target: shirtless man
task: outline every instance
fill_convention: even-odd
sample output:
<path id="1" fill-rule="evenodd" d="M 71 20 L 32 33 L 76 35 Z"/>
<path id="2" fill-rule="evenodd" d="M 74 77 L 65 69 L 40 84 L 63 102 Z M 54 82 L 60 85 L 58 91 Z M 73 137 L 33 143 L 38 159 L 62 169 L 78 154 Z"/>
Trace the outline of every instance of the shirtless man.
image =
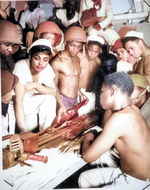
<path id="1" fill-rule="evenodd" d="M 79 86 L 82 93 L 88 97 L 89 101 L 87 105 L 80 108 L 79 111 L 79 115 L 86 114 L 95 109 L 95 94 L 91 92 L 87 92 L 90 91 L 91 84 L 95 75 L 96 72 L 101 63 L 101 62 L 98 56 L 102 50 L 102 46 L 104 43 L 104 39 L 98 36 L 94 35 L 90 35 L 87 39 L 88 44 L 87 44 L 86 48 L 86 52 L 85 55 L 81 52 L 78 53 L 78 55 L 81 60 L 81 72 L 79 80 Z"/>
<path id="2" fill-rule="evenodd" d="M 78 94 L 80 96 L 80 100 L 83 101 L 86 97 L 80 92 L 79 87 L 79 77 L 81 70 L 80 63 L 80 59 L 77 55 L 80 50 L 82 50 L 83 46 L 87 39 L 86 40 L 86 35 L 85 31 L 81 28 L 76 26 L 71 26 L 66 32 L 64 36 L 65 48 L 63 52 L 59 54 L 51 61 L 51 65 L 53 69 L 56 76 L 54 80 L 57 88 L 59 92 L 57 93 L 57 97 L 58 107 L 60 108 L 58 112 L 58 116 L 61 116 L 62 111 L 65 115 L 66 110 L 73 108 L 77 105 L 77 98 Z"/>
<path id="3" fill-rule="evenodd" d="M 127 33 L 122 41 L 123 45 L 127 51 L 128 51 L 130 55 L 134 56 L 136 58 L 140 58 L 141 56 L 141 60 L 135 64 L 134 65 L 133 69 L 134 73 L 137 73 L 145 76 L 148 80 L 150 83 L 150 48 L 144 43 L 143 38 L 143 33 L 135 31 L 131 31 Z"/>
<path id="4" fill-rule="evenodd" d="M 130 97 L 134 89 L 134 85 L 129 75 L 123 72 L 116 72 L 106 76 L 102 87 L 101 94 L 101 104 L 104 109 L 111 109 L 113 112 L 112 116 L 108 119 L 101 134 L 99 135 L 91 145 L 90 144 L 94 139 L 94 135 L 91 133 L 87 133 L 84 140 L 83 145 L 82 153 L 83 159 L 87 162 L 92 162 L 98 158 L 113 146 L 116 148 L 119 153 L 120 157 L 120 162 L 121 168 L 99 168 L 87 171 L 81 174 L 79 178 L 79 186 L 83 188 L 107 186 L 108 187 L 115 187 L 119 189 L 130 189 L 128 188 L 137 189 L 143 189 L 149 185 L 150 177 L 150 161 L 149 157 L 150 153 L 150 130 L 139 110 L 136 106 L 130 104 Z"/>

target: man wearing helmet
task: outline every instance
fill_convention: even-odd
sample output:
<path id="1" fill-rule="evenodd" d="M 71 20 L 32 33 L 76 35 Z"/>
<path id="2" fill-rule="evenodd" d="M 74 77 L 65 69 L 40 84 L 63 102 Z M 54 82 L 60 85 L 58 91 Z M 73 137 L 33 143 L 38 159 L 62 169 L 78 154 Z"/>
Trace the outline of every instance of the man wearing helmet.
<path id="1" fill-rule="evenodd" d="M 142 75 L 138 74 L 133 74 L 131 75 L 130 75 L 132 80 L 134 84 L 134 90 L 132 94 L 130 100 L 131 98 L 131 103 L 137 106 L 140 110 L 142 114 L 146 120 L 147 123 L 150 128 L 150 94 L 147 92 L 150 90 L 149 87 L 149 83 L 147 79 Z"/>
<path id="2" fill-rule="evenodd" d="M 8 72 L 12 72 L 14 67 L 14 61 L 12 59 L 12 54 L 15 53 L 16 46 L 17 46 L 23 43 L 21 41 L 19 32 L 16 26 L 10 22 L 9 21 L 1 20 L 0 21 L 0 46 L 1 64 L 1 68 L 10 71 Z"/>
<path id="3" fill-rule="evenodd" d="M 82 50 L 83 46 L 83 45 L 86 41 L 86 35 L 85 31 L 81 28 L 76 26 L 71 26 L 66 32 L 64 36 L 65 48 L 63 52 L 59 54 L 51 61 L 51 65 L 53 69 L 56 76 L 54 80 L 59 93 L 57 93 L 57 100 L 60 108 L 58 112 L 58 116 L 60 117 L 61 116 L 61 112 L 66 113 L 66 110 L 70 109 L 76 106 L 77 104 L 77 97 L 79 94 L 81 102 L 82 100 L 86 98 L 78 89 L 79 85 L 79 77 L 81 70 L 79 57 L 77 55 L 80 50 Z"/>
<path id="4" fill-rule="evenodd" d="M 20 35 L 18 30 L 16 26 L 12 23 L 8 21 L 4 20 L 0 20 L 0 57 L 1 69 L 3 69 L 9 71 L 11 74 L 14 68 L 14 61 L 12 57 L 12 54 L 15 53 L 15 50 L 18 45 L 22 44 L 21 40 L 20 39 Z M 13 108 L 12 101 L 9 103 L 10 102 L 6 103 L 2 102 L 2 114 L 1 118 L 2 122 L 2 127 L 4 128 L 8 128 L 9 125 L 10 131 L 12 131 L 15 127 L 14 112 Z"/>
<path id="5" fill-rule="evenodd" d="M 59 27 L 58 26 L 58 25 L 53 22 L 49 21 L 45 21 L 38 25 L 36 29 L 35 28 L 34 36 L 33 40 L 35 41 L 36 40 L 42 38 L 46 39 L 51 43 L 52 47 L 58 48 L 56 47 L 60 44 L 62 37 L 62 33 Z M 57 53 L 56 49 L 55 51 L 54 49 L 53 52 L 52 56 L 55 56 Z"/>
<path id="6" fill-rule="evenodd" d="M 14 90 L 16 86 L 17 85 L 19 80 L 18 77 L 12 74 L 8 71 L 7 70 L 1 69 L 1 103 L 4 105 L 8 105 L 8 104 L 11 100 L 12 98 L 15 94 Z M 10 134 L 14 134 L 15 132 L 15 127 L 13 127 L 7 124 L 6 122 L 7 116 L 6 117 L 3 115 L 3 111 L 4 111 L 2 108 L 1 120 L 1 124 L 2 136 L 4 136 Z M 2 147 L 5 148 L 7 146 L 8 142 L 4 141 L 2 143 Z M 3 106 L 2 107 L 3 109 Z M 9 116 L 8 117 L 9 119 Z"/>

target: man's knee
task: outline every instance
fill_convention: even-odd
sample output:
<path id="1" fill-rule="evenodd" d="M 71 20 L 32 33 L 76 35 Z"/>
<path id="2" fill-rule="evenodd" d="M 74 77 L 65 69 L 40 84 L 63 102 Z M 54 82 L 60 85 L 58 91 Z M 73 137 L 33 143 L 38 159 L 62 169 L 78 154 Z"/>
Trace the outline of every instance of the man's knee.
<path id="1" fill-rule="evenodd" d="M 51 110 L 55 109 L 56 111 L 56 98 L 52 95 L 46 95 L 45 101 L 43 102 L 43 106 L 41 107 L 46 107 L 46 109 L 51 109 Z"/>
<path id="2" fill-rule="evenodd" d="M 91 186 L 87 178 L 87 171 L 86 171 L 82 173 L 81 173 L 78 179 L 78 184 L 80 188 L 87 188 L 91 187 Z"/>

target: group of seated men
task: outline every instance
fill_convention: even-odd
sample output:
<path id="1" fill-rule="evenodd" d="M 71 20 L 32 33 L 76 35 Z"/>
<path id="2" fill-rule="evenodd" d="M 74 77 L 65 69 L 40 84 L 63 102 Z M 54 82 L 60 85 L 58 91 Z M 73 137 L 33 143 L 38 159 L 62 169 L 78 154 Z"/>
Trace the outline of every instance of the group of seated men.
<path id="1" fill-rule="evenodd" d="M 111 53 L 105 45 L 106 39 L 94 33 L 87 34 L 83 28 L 78 26 L 72 26 L 68 28 L 63 36 L 61 31 L 57 25 L 50 21 L 44 21 L 36 27 L 33 37 L 33 42 L 27 50 L 22 47 L 22 40 L 19 31 L 15 24 L 5 20 L 0 20 L 0 44 L 1 66 L 1 96 L 2 106 L 1 121 L 2 135 L 26 132 L 34 132 L 41 131 L 50 126 L 56 115 L 60 118 L 68 110 L 73 108 L 80 102 L 86 99 L 88 100 L 88 104 L 79 110 L 79 115 L 87 114 L 96 109 L 99 104 L 104 111 L 104 116 L 102 120 L 102 132 L 96 139 L 91 132 L 86 133 L 82 148 L 82 157 L 87 162 L 91 162 L 97 159 L 112 147 L 114 146 L 119 154 L 121 168 L 101 168 L 85 172 L 79 176 L 79 186 L 83 188 L 94 187 L 102 187 L 106 185 L 109 187 L 130 188 L 143 189 L 149 186 L 150 180 L 150 162 L 149 158 L 150 152 L 150 100 L 148 91 L 150 80 L 150 48 L 143 42 L 143 33 L 136 31 L 132 28 L 122 37 L 122 36 L 115 42 L 112 51 Z M 57 52 L 57 47 L 61 42 L 65 45 L 61 52 Z M 118 71 L 118 61 L 120 62 Z"/>

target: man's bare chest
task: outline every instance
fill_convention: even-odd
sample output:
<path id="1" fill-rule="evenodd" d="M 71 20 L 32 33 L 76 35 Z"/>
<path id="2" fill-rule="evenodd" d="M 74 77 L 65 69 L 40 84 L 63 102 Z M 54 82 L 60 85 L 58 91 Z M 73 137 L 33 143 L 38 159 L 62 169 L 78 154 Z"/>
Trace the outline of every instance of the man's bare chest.
<path id="1" fill-rule="evenodd" d="M 135 73 L 142 74 L 143 76 L 144 72 L 144 60 L 143 60 L 139 61 L 139 62 L 136 67 L 134 71 Z"/>

